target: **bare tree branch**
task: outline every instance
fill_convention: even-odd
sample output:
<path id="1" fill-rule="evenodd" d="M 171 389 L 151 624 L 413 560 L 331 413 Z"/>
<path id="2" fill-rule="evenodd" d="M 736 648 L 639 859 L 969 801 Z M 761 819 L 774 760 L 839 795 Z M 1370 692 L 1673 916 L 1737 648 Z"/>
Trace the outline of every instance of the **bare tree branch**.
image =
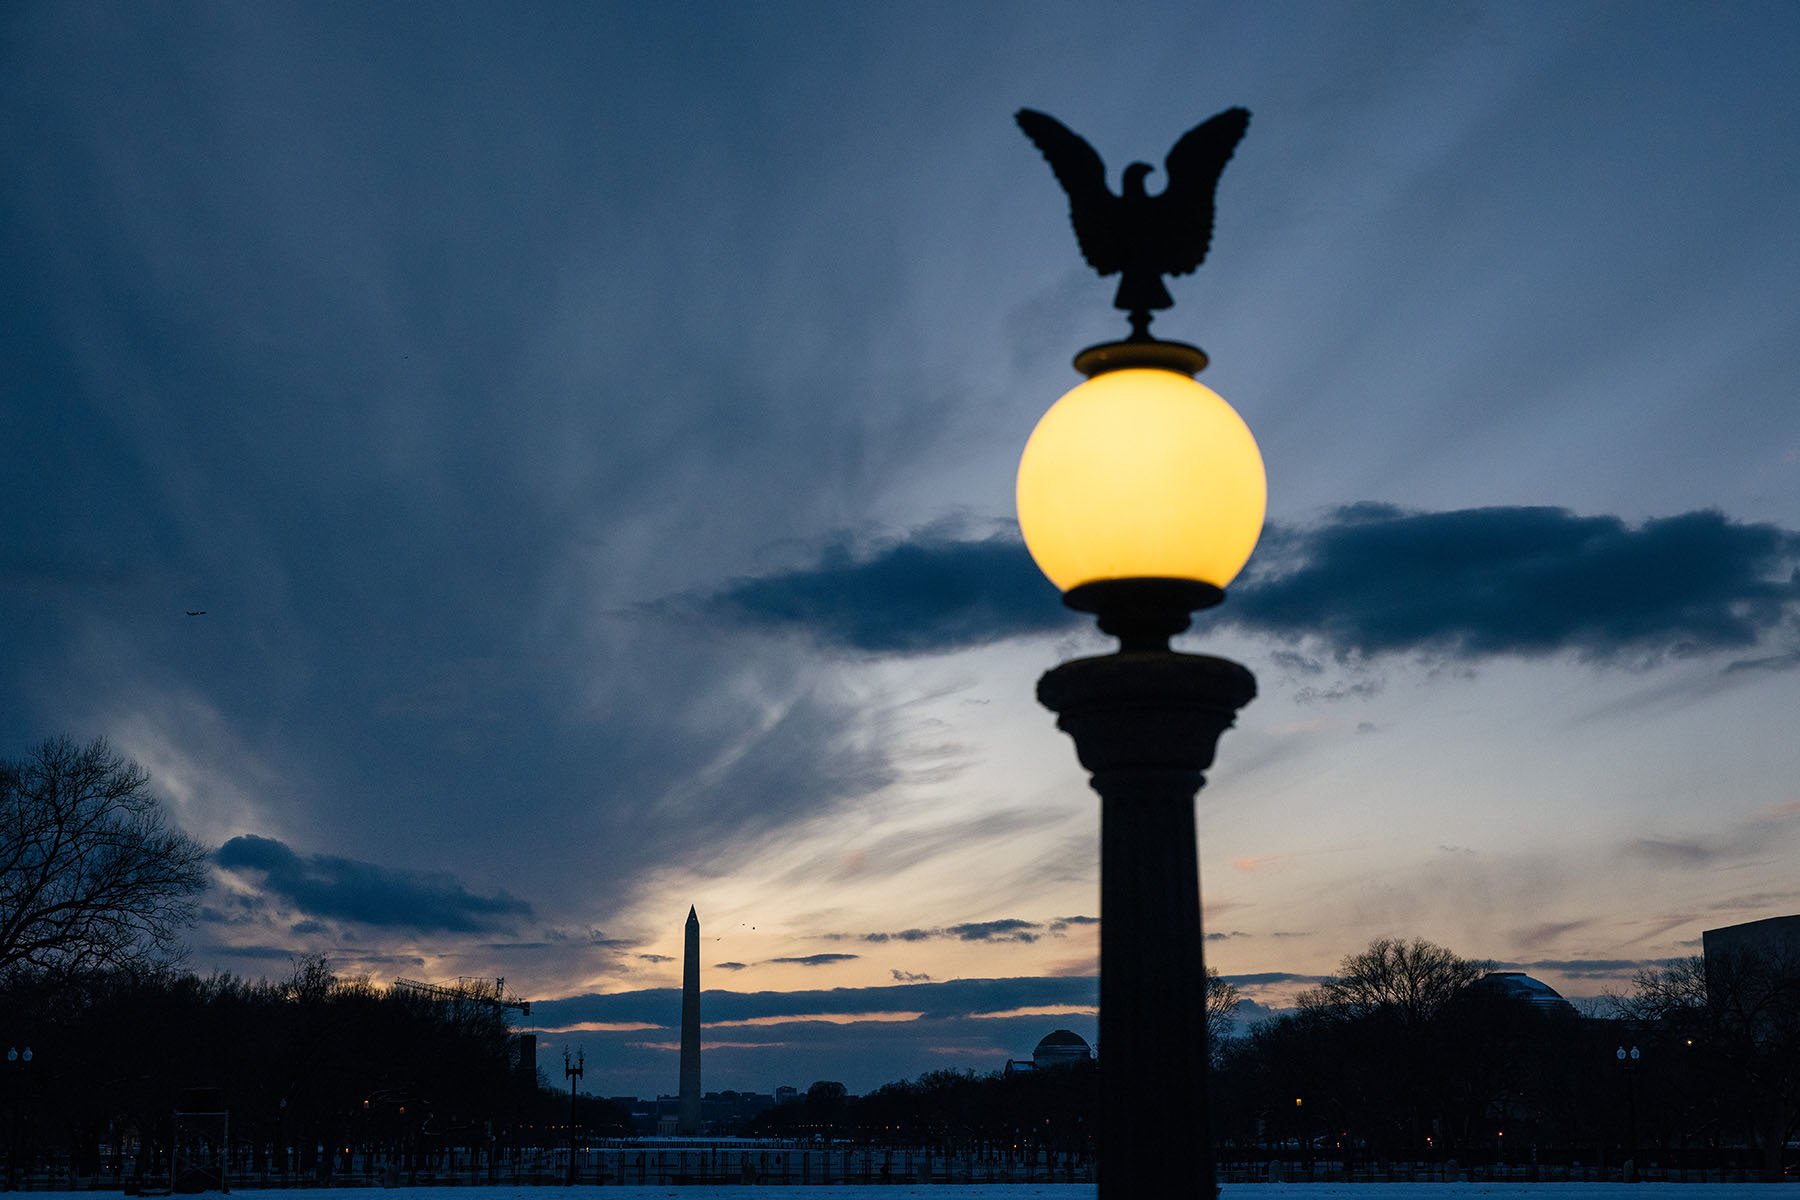
<path id="1" fill-rule="evenodd" d="M 0 760 L 0 979 L 23 971 L 70 975 L 99 968 L 144 966 L 170 958 L 178 949 L 178 931 L 193 921 L 195 895 L 206 886 L 206 848 L 173 825 L 150 788 L 148 773 L 97 739 L 83 748 L 64 736 L 43 741 L 19 761 Z"/>

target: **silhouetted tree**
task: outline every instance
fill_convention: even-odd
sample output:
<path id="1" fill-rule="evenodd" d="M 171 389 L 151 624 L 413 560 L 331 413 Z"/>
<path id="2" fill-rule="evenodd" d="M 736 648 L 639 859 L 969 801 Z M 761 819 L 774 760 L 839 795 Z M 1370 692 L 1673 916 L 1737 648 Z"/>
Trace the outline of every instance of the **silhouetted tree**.
<path id="1" fill-rule="evenodd" d="M 1217 968 L 1208 966 L 1206 970 L 1205 1003 L 1205 1024 L 1210 1058 L 1215 1065 L 1220 1061 L 1226 1040 L 1234 1028 L 1236 1014 L 1244 999 L 1241 991 L 1222 977 Z"/>
<path id="2" fill-rule="evenodd" d="M 1630 996 L 1613 998 L 1620 1015 L 1662 1035 L 1666 1057 L 1675 1062 L 1696 1058 L 1717 1072 L 1713 1092 L 1720 1100 L 1719 1118 L 1740 1123 L 1750 1143 L 1761 1149 L 1763 1178 L 1773 1181 L 1783 1178 L 1783 1148 L 1800 1128 L 1800 963 L 1773 944 L 1753 951 L 1735 951 L 1681 960 L 1664 967 L 1637 973 Z"/>
<path id="3" fill-rule="evenodd" d="M 149 776 L 138 764 L 121 758 L 101 739 L 82 747 L 63 736 L 37 744 L 21 761 L 0 760 L 0 979 L 25 971 L 68 977 L 106 968 L 139 968 L 176 955 L 178 933 L 194 916 L 193 896 L 205 886 L 205 847 L 172 825 L 149 787 Z"/>
<path id="4" fill-rule="evenodd" d="M 1381 938 L 1343 960 L 1337 974 L 1297 997 L 1300 1013 L 1295 1032 L 1318 1044 L 1322 1058 L 1311 1065 L 1312 1078 L 1326 1083 L 1297 1115 L 1309 1130 L 1315 1120 L 1342 1130 L 1359 1120 L 1366 1123 L 1369 1142 L 1388 1151 L 1423 1152 L 1434 1127 L 1455 1137 L 1456 1124 L 1444 1125 L 1455 1107 L 1456 1060 L 1467 1038 L 1440 1017 L 1492 964 L 1467 959 L 1429 941 Z"/>
<path id="5" fill-rule="evenodd" d="M 1337 1018 L 1381 1017 L 1409 1029 L 1423 1026 L 1470 985 L 1492 970 L 1492 962 L 1465 959 L 1444 947 L 1422 939 L 1377 938 L 1363 951 L 1345 957 L 1336 974 L 1298 997 L 1299 1007 Z"/>

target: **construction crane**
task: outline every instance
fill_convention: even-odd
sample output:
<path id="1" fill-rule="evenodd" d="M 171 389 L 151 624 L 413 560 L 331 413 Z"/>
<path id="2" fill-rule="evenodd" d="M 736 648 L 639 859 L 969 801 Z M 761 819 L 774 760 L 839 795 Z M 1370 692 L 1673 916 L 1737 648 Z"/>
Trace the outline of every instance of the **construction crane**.
<path id="1" fill-rule="evenodd" d="M 475 1003 L 490 1006 L 500 1012 L 512 1010 L 528 1016 L 530 1012 L 530 1002 L 519 995 L 507 992 L 504 977 L 493 978 L 459 977 L 453 985 L 436 984 L 395 977 L 391 987 L 430 999 L 450 1003 Z"/>

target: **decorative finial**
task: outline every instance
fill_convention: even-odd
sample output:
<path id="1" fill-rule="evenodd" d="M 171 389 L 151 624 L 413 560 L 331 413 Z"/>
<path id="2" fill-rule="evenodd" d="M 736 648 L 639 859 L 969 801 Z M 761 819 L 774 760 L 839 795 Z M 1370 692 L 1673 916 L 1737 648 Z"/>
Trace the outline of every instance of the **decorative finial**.
<path id="1" fill-rule="evenodd" d="M 1202 263 L 1209 249 L 1214 217 L 1214 198 L 1218 179 L 1246 130 L 1250 113 L 1236 106 L 1213 117 L 1182 135 L 1165 159 L 1167 186 L 1156 196 L 1147 195 L 1143 179 L 1155 169 L 1142 161 L 1125 167 L 1120 196 L 1108 190 L 1103 161 L 1087 141 L 1047 114 L 1024 108 L 1015 115 L 1018 125 L 1043 153 L 1070 199 L 1071 218 L 1081 251 L 1089 265 L 1101 275 L 1122 275 L 1113 304 L 1129 313 L 1132 341 L 1149 341 L 1152 312 L 1174 304 L 1160 277 L 1191 273 Z"/>

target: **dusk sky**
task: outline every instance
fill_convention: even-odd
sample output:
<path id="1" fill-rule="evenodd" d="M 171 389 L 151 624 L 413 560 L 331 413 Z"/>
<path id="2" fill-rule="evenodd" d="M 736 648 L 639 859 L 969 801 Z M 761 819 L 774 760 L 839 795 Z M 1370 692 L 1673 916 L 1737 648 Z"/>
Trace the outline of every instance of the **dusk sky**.
<path id="1" fill-rule="evenodd" d="M 189 965 L 279 979 L 303 953 L 378 979 L 498 976 L 530 998 L 550 1056 L 581 1045 L 595 1093 L 673 1092 L 682 919 L 702 917 L 708 1090 L 843 1080 L 854 1091 L 942 1066 L 995 1069 L 1059 1025 L 1094 1034 L 1098 803 L 1032 686 L 1042 670 L 1109 642 L 1063 609 L 1018 542 L 1011 486 L 1036 418 L 1077 380 L 1070 355 L 1127 327 L 1077 253 L 1062 190 L 1011 114 L 1047 110 L 1090 140 L 1110 167 L 1161 159 L 1182 131 L 1234 104 L 1254 115 L 1220 186 L 1213 252 L 1154 329 L 1209 351 L 1205 381 L 1244 414 L 1269 468 L 1269 528 L 1245 575 L 1180 644 L 1248 664 L 1262 691 L 1224 740 L 1198 812 L 1209 961 L 1271 1008 L 1377 936 L 1418 936 L 1528 971 L 1575 998 L 1624 987 L 1636 966 L 1697 952 L 1701 929 L 1800 911 L 1800 6 L 1782 3 L 1054 4 L 26 4 L 0 11 L 0 753 L 58 734 L 105 738 L 146 767 L 182 825 L 218 850 Z"/>

